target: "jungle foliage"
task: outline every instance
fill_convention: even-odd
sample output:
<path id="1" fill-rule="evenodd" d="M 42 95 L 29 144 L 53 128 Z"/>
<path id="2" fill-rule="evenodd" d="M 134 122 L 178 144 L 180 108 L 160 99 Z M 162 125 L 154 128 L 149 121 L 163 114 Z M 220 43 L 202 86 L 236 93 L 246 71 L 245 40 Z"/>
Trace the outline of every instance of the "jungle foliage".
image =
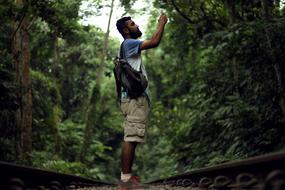
<path id="1" fill-rule="evenodd" d="M 210 166 L 229 161 L 267 153 L 284 149 L 285 143 L 285 54 L 285 25 L 283 1 L 274 0 L 240 0 L 235 2 L 228 0 L 155 0 L 148 2 L 151 15 L 146 33 L 149 39 L 156 28 L 158 16 L 162 10 L 170 17 L 160 47 L 141 53 L 149 75 L 152 105 L 147 141 L 143 146 L 139 147 L 134 170 L 145 179 L 160 178 L 202 167 Z M 119 176 L 120 146 L 122 138 L 122 118 L 116 102 L 115 82 L 112 73 L 112 61 L 116 54 L 120 44 L 118 39 L 110 37 L 106 57 L 102 64 L 102 56 L 105 33 L 95 26 L 79 24 L 80 19 L 85 15 L 79 14 L 80 6 L 83 1 L 74 0 L 58 1 L 43 0 L 39 1 L 26 1 L 20 6 L 11 1 L 0 4 L 0 40 L 0 99 L 0 160 L 4 161 L 27 164 L 36 167 L 50 169 L 96 179 L 113 180 Z M 32 129 L 30 139 L 32 143 L 32 151 L 27 152 L 28 157 L 18 158 L 17 136 L 19 132 L 16 123 L 16 113 L 21 107 L 20 93 L 23 89 L 20 83 L 16 80 L 18 76 L 15 65 L 17 55 L 12 49 L 14 35 L 18 32 L 13 23 L 20 24 L 24 17 L 28 20 L 29 44 L 31 56 L 30 61 L 30 70 L 32 94 Z M 131 10 L 135 0 L 120 0 L 126 11 L 136 16 L 145 10 Z M 92 0 L 92 4 L 96 10 L 93 14 L 99 14 L 103 6 L 107 6 L 105 2 Z M 97 77 L 103 64 L 103 73 L 101 81 Z M 96 88 L 96 81 L 100 81 L 100 88 Z"/>

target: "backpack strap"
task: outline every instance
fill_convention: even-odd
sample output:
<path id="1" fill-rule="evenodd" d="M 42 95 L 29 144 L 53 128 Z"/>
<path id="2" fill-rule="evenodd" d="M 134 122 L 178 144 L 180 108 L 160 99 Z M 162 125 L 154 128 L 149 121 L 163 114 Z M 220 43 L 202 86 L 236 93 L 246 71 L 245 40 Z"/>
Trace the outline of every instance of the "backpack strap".
<path id="1" fill-rule="evenodd" d="M 124 59 L 124 56 L 123 45 L 125 41 L 125 40 L 121 43 L 120 50 L 120 59 Z"/>
<path id="2" fill-rule="evenodd" d="M 122 85 L 119 78 L 117 77 L 120 77 L 116 75 L 118 74 L 116 71 L 116 65 L 115 68 L 113 70 L 115 78 L 116 84 L 117 96 L 117 100 L 120 104 L 121 99 L 122 87 Z M 120 52 L 119 59 L 123 59 L 123 53 L 124 55 L 123 50 L 123 46 L 124 40 L 121 44 L 120 48 Z"/>
<path id="3" fill-rule="evenodd" d="M 121 43 L 120 50 L 120 57 L 118 58 L 123 59 L 125 59 L 126 62 L 128 60 L 126 59 L 125 58 L 124 54 L 125 56 L 123 49 L 123 45 L 125 41 L 125 40 Z M 142 66 L 141 64 L 139 69 L 140 69 L 141 72 L 142 70 Z"/>

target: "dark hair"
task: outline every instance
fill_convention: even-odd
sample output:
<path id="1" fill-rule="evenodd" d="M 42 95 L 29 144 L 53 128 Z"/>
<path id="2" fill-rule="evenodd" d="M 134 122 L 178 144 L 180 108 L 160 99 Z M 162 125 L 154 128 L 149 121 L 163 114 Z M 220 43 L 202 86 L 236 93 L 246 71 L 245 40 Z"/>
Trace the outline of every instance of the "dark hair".
<path id="1" fill-rule="evenodd" d="M 124 38 L 124 34 L 123 30 L 126 25 L 126 21 L 131 20 L 131 17 L 124 17 L 120 18 L 118 21 L 117 19 L 116 26 L 118 30 Z"/>

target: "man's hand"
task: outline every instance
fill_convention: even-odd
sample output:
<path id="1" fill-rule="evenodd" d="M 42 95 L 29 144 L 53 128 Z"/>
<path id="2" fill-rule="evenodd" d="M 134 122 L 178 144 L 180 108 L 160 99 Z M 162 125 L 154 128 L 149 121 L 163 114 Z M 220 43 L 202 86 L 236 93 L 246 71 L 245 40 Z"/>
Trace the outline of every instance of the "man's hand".
<path id="1" fill-rule="evenodd" d="M 165 24 L 166 24 L 168 19 L 166 15 L 165 14 L 161 14 L 161 16 L 159 18 L 158 23 L 159 21 L 158 27 L 153 36 L 150 40 L 144 40 L 140 47 L 140 50 L 144 50 L 156 47 L 159 45 L 160 41 L 164 31 Z"/>
<path id="2" fill-rule="evenodd" d="M 166 24 L 168 20 L 167 16 L 163 13 L 162 13 L 159 18 L 158 22 L 160 23 L 158 24 L 162 24 L 165 25 Z"/>

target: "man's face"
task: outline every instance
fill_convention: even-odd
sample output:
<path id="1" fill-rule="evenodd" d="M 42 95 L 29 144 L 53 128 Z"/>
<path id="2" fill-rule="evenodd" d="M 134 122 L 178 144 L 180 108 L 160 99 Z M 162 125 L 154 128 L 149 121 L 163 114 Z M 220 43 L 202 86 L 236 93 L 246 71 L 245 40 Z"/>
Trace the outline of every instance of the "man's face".
<path id="1" fill-rule="evenodd" d="M 139 37 L 141 37 L 142 33 L 139 29 L 138 24 L 137 26 L 133 20 L 127 20 L 129 21 L 125 21 L 127 22 L 126 27 L 128 29 L 129 35 L 130 33 L 131 38 L 136 39 Z"/>

